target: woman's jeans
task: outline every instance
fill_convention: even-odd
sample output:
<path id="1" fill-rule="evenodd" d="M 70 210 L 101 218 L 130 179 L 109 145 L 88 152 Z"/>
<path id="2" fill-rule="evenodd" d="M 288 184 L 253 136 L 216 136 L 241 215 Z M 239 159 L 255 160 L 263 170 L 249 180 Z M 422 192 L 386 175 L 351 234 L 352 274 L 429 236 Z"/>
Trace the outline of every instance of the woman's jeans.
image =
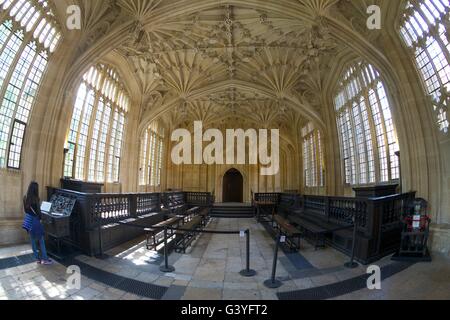
<path id="1" fill-rule="evenodd" d="M 48 258 L 46 250 L 44 237 L 36 238 L 31 235 L 30 234 L 31 243 L 33 252 L 36 259 L 37 260 L 48 260 Z M 36 242 L 39 242 L 40 251 L 41 255 L 39 255 L 39 251 L 37 247 Z"/>

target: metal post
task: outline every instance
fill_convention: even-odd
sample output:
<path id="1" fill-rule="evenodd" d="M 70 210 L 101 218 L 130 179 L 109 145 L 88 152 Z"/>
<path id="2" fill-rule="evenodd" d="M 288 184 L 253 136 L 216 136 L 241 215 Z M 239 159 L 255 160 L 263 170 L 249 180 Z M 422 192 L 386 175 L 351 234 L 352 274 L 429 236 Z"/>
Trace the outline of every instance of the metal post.
<path id="1" fill-rule="evenodd" d="M 174 272 L 175 270 L 175 268 L 174 267 L 169 265 L 168 262 L 168 257 L 167 238 L 167 226 L 165 226 L 164 229 L 164 258 L 165 262 L 164 266 L 160 266 L 160 271 L 166 273 Z"/>
<path id="2" fill-rule="evenodd" d="M 256 275 L 258 273 L 254 270 L 250 269 L 250 231 L 248 228 L 245 232 L 246 236 L 246 269 L 240 271 L 240 274 L 245 277 L 251 277 Z"/>
<path id="3" fill-rule="evenodd" d="M 353 232 L 352 247 L 351 257 L 350 261 L 344 264 L 345 267 L 351 269 L 357 268 L 358 267 L 358 263 L 354 262 L 355 251 L 356 245 L 357 231 L 356 214 L 354 214 L 353 219 L 354 228 Z"/>
<path id="4" fill-rule="evenodd" d="M 266 280 L 264 283 L 265 286 L 269 288 L 278 288 L 282 286 L 282 282 L 276 279 L 276 271 L 278 255 L 279 244 L 281 239 L 281 235 L 278 235 L 276 239 L 276 243 L 274 257 L 272 270 L 272 274 L 271 279 Z"/>

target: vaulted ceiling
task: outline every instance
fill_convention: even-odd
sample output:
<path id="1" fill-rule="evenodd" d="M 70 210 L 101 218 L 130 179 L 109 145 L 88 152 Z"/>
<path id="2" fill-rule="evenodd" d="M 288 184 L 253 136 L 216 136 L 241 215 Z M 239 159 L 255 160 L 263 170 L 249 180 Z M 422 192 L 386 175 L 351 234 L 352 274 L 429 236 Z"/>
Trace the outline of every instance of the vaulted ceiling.
<path id="1" fill-rule="evenodd" d="M 225 121 L 229 118 L 245 119 L 250 114 L 250 120 L 267 126 L 274 121 L 291 121 L 287 116 L 290 107 L 284 96 L 296 93 L 306 93 L 311 85 L 311 73 L 317 72 L 333 53 L 336 45 L 325 26 L 315 25 L 301 21 L 293 21 L 278 14 L 229 5 L 224 5 L 198 12 L 178 16 L 158 26 L 150 25 L 142 26 L 136 36 L 120 46 L 117 50 L 126 57 L 138 78 L 144 94 L 150 94 L 155 90 L 181 99 L 174 110 L 209 122 L 218 120 Z"/>
<path id="2" fill-rule="evenodd" d="M 161 116 L 174 127 L 193 120 L 202 120 L 209 125 L 223 125 L 227 123 L 243 126 L 253 125 L 286 127 L 312 120 L 320 125 L 322 117 L 322 102 L 320 93 L 325 79 L 330 76 L 330 67 L 335 57 L 351 47 L 345 41 L 346 37 L 355 38 L 355 42 L 372 44 L 378 36 L 376 32 L 369 33 L 365 25 L 367 17 L 367 6 L 374 4 L 385 6 L 392 1 L 340 0 L 188 0 L 79 0 L 84 15 L 82 40 L 78 49 L 86 59 L 96 46 L 101 53 L 112 51 L 123 58 L 138 84 L 141 97 L 140 119 L 145 123 Z"/>

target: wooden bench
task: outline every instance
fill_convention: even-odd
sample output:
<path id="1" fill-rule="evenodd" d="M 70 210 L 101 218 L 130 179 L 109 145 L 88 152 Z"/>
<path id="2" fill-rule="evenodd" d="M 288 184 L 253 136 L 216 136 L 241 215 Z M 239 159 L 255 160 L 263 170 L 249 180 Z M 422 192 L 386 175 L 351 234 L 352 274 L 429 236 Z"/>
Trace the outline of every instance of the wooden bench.
<path id="1" fill-rule="evenodd" d="M 208 207 L 194 207 L 192 208 L 187 210 L 185 216 L 185 222 L 186 222 L 190 221 L 193 217 L 198 216 L 200 216 L 202 219 L 201 223 L 203 227 L 204 225 L 205 227 L 210 218 L 209 214 L 210 210 Z"/>
<path id="2" fill-rule="evenodd" d="M 183 217 L 179 216 L 174 216 L 153 226 L 152 228 L 146 228 L 145 231 L 147 236 L 146 245 L 147 250 L 156 250 L 158 246 L 164 242 L 164 227 L 168 227 L 175 228 L 180 226 L 183 221 Z M 172 229 L 167 229 L 167 235 L 170 239 L 174 234 Z"/>
<path id="3" fill-rule="evenodd" d="M 279 231 L 279 234 L 286 237 L 286 242 L 290 249 L 294 251 L 300 249 L 300 242 L 302 234 L 297 228 L 290 224 L 288 220 L 279 215 L 273 215 L 272 226 Z"/>
<path id="4" fill-rule="evenodd" d="M 350 225 L 343 225 L 334 223 L 321 218 L 311 214 L 306 213 L 302 211 L 297 211 L 295 215 L 289 215 L 288 219 L 293 225 L 299 229 L 305 238 L 313 242 L 316 250 L 321 247 L 325 247 L 326 241 L 326 236 L 338 231 L 350 228 Z"/>
<path id="5" fill-rule="evenodd" d="M 202 219 L 202 225 L 204 228 L 207 224 L 210 218 L 210 214 L 209 216 L 210 211 L 209 208 L 201 208 L 199 213 L 199 217 L 200 215 Z"/>
<path id="6" fill-rule="evenodd" d="M 202 226 L 202 218 L 199 214 L 180 227 L 184 230 L 179 230 L 175 231 L 176 236 L 175 247 L 175 251 L 185 253 L 190 244 L 194 241 L 198 233 L 195 231 Z"/>

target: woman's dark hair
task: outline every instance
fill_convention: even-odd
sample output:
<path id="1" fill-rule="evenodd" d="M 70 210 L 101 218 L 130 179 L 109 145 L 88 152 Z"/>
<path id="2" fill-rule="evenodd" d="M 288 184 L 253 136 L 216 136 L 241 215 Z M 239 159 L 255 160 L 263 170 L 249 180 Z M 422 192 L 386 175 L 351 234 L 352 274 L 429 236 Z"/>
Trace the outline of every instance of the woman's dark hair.
<path id="1" fill-rule="evenodd" d="M 28 188 L 27 193 L 25 197 L 25 207 L 28 208 L 32 205 L 35 204 L 39 204 L 39 186 L 37 182 L 33 181 L 34 182 L 31 182 Z"/>

